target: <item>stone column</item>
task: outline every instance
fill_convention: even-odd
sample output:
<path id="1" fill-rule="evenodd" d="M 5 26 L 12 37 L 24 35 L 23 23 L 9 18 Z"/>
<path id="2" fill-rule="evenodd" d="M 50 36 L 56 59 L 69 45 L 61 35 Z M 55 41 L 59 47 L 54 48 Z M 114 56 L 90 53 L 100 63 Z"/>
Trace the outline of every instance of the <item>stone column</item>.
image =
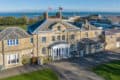
<path id="1" fill-rule="evenodd" d="M 64 54 L 63 47 L 61 53 L 62 51 L 62 58 L 64 58 Z"/>
<path id="2" fill-rule="evenodd" d="M 62 56 L 61 51 L 61 47 L 60 50 L 60 59 L 62 59 L 61 54 Z"/>
<path id="3" fill-rule="evenodd" d="M 66 52 L 64 47 L 64 58 L 66 58 Z"/>
<path id="4" fill-rule="evenodd" d="M 60 48 L 58 48 L 58 61 L 60 59 L 59 54 L 60 56 Z"/>
<path id="5" fill-rule="evenodd" d="M 52 55 L 53 61 L 54 61 L 55 49 L 52 49 Z"/>
<path id="6" fill-rule="evenodd" d="M 70 57 L 69 48 L 68 46 L 67 50 L 68 54 L 67 52 L 68 56 L 69 57 Z"/>

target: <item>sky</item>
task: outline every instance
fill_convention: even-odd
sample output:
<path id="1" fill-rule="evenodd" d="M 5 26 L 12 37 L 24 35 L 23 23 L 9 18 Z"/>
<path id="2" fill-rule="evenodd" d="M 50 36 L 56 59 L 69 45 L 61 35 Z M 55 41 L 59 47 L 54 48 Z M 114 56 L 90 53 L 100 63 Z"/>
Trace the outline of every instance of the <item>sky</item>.
<path id="1" fill-rule="evenodd" d="M 73 11 L 71 10 L 78 11 L 101 11 L 110 12 L 108 11 L 113 12 L 120 12 L 120 0 L 0 0 L 0 12 L 9 12 L 16 11 L 14 12 L 21 11 L 33 11 L 44 10 L 48 10 L 48 7 L 50 7 L 54 10 L 58 9 L 59 6 L 63 7 L 64 10 L 69 10 Z"/>

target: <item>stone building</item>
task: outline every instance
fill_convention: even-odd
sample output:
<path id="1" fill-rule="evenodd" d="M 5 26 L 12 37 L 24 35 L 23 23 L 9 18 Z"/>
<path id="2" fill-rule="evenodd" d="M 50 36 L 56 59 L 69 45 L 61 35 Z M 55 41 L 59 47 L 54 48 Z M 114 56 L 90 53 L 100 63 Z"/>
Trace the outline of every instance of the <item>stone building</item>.
<path id="1" fill-rule="evenodd" d="M 48 13 L 45 13 L 44 15 L 45 19 L 34 24 L 28 27 L 28 33 L 21 29 L 16 27 L 11 27 L 6 29 L 1 32 L 0 33 L 0 65 L 1 65 L 5 68 L 9 68 L 19 66 L 23 65 L 22 64 L 23 59 L 26 58 L 38 57 L 39 60 L 41 64 L 45 61 L 44 60 L 50 59 L 54 61 L 55 60 L 65 59 L 76 56 L 82 57 L 82 56 L 96 53 L 104 50 L 104 43 L 100 37 L 101 34 L 102 36 L 103 30 L 98 29 L 94 26 L 90 25 L 88 21 L 86 19 L 86 22 L 80 27 L 77 26 L 69 22 L 63 20 L 62 17 L 61 13 L 57 14 L 57 16 L 55 17 L 49 17 Z"/>
<path id="2" fill-rule="evenodd" d="M 120 48 L 120 29 L 108 29 L 110 30 L 105 30 L 105 48 L 106 50 L 110 50 Z"/>
<path id="3" fill-rule="evenodd" d="M 24 56 L 31 57 L 31 54 L 33 50 L 33 45 L 30 41 L 31 36 L 23 30 L 17 27 L 10 27 L 8 28 L 7 28 L 1 32 L 0 33 L 0 65 L 3 65 L 5 69 L 6 68 L 9 68 L 18 66 L 22 65 L 22 60 Z"/>
<path id="4" fill-rule="evenodd" d="M 96 41 L 95 41 L 93 46 L 97 44 L 98 46 L 102 46 L 101 47 L 97 47 L 102 49 L 99 51 L 104 51 L 104 42 L 101 42 L 99 36 L 102 35 L 103 30 L 98 29 L 94 26 L 90 25 L 88 21 L 86 19 L 86 21 L 79 29 L 79 27 L 75 25 L 70 22 L 65 21 L 60 17 L 55 17 L 53 18 L 49 17 L 47 13 L 45 13 L 45 20 L 39 22 L 31 26 L 29 26 L 28 31 L 29 33 L 33 35 L 34 45 L 34 51 L 35 55 L 40 57 L 41 61 L 46 58 L 51 58 L 53 60 L 57 60 L 64 59 L 72 57 L 73 54 L 78 55 L 79 53 L 79 57 L 81 55 L 92 53 L 85 50 L 79 51 L 78 50 L 77 46 L 81 46 L 82 45 L 77 45 L 79 41 L 80 43 L 84 38 L 88 39 L 93 40 L 96 38 Z M 95 48 L 90 46 L 89 45 L 89 49 Z M 90 44 L 86 44 L 86 46 L 88 45 Z M 85 40 L 84 43 L 86 43 Z M 84 52 L 81 51 L 86 51 Z M 84 53 L 86 52 L 87 52 L 88 53 Z"/>

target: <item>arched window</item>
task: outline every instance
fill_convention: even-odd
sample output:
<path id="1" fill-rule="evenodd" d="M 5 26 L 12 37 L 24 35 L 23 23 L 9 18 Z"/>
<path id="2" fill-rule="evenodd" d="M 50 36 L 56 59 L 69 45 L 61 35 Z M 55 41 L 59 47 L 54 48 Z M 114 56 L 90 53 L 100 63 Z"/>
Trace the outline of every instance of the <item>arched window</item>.
<path id="1" fill-rule="evenodd" d="M 42 49 L 42 54 L 46 54 L 46 48 L 44 46 Z"/>
<path id="2" fill-rule="evenodd" d="M 75 39 L 75 35 L 73 33 L 70 38 L 73 40 Z"/>
<path id="3" fill-rule="evenodd" d="M 57 36 L 57 40 L 60 40 L 62 38 L 59 36 Z"/>
<path id="4" fill-rule="evenodd" d="M 61 30 L 61 26 L 56 27 L 58 28 L 58 32 L 59 31 Z"/>

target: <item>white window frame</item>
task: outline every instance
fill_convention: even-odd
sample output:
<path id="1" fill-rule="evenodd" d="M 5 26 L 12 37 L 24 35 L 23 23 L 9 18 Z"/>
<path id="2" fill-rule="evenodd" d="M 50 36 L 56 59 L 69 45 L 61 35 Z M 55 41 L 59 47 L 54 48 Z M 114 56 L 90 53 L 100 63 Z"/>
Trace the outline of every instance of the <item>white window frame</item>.
<path id="1" fill-rule="evenodd" d="M 7 40 L 8 47 L 9 46 L 17 46 L 19 44 L 18 39 L 9 39 L 11 40 Z"/>
<path id="2" fill-rule="evenodd" d="M 19 54 L 8 54 L 7 57 L 7 62 L 9 65 L 12 64 L 18 64 L 19 62 Z M 15 61 L 15 62 L 14 63 L 14 61 Z"/>

